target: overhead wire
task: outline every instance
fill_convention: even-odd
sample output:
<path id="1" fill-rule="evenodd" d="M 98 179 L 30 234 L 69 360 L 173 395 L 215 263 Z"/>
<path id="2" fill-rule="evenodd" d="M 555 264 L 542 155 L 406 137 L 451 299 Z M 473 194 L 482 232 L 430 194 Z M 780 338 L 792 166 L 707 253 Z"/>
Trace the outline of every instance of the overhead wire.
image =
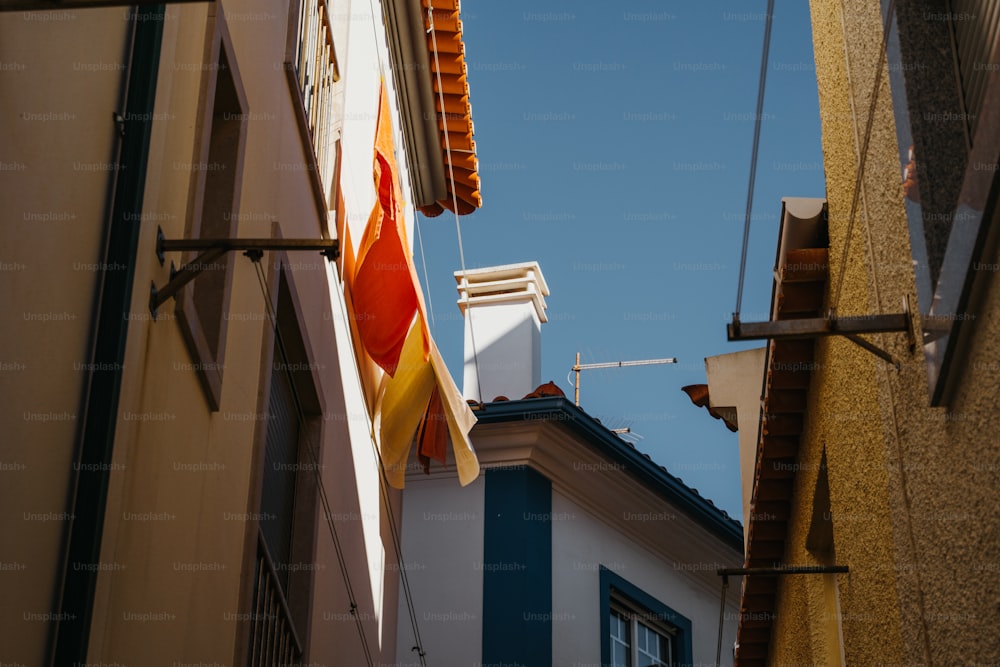
<path id="1" fill-rule="evenodd" d="M 458 206 L 457 190 L 455 180 L 452 151 L 447 122 L 447 111 L 445 106 L 444 91 L 434 18 L 434 0 L 427 0 L 427 10 L 429 27 L 427 31 L 431 36 L 435 67 L 435 73 L 438 92 L 438 100 L 443 131 L 449 178 L 451 186 L 452 209 L 454 216 L 463 282 L 467 280 L 465 276 L 467 272 Z M 475 374 L 479 398 L 482 403 L 489 399 L 483 395 L 482 385 L 478 368 L 478 356 L 475 335 L 475 328 L 472 324 L 472 309 L 466 307 L 465 314 L 468 323 L 474 363 L 477 370 Z"/>
<path id="2" fill-rule="evenodd" d="M 836 312 L 842 290 L 855 220 L 861 192 L 861 187 L 865 171 L 877 100 L 882 78 L 882 72 L 885 62 L 891 22 L 894 11 L 895 0 L 890 0 L 884 21 L 882 42 L 875 74 L 875 80 L 870 98 L 869 109 L 859 160 L 859 165 L 853 190 L 852 199 L 845 241 L 840 263 L 837 282 L 830 310 L 832 315 Z"/>
<path id="3" fill-rule="evenodd" d="M 428 309 L 431 321 L 432 332 L 436 333 L 436 325 L 430 285 L 429 277 L 423 243 L 421 229 L 419 221 L 419 216 L 414 215 L 414 224 L 417 234 L 418 243 L 420 250 L 425 285 L 427 286 L 426 293 L 428 305 Z"/>
<path id="4" fill-rule="evenodd" d="M 398 525 L 392 505 L 389 499 L 390 488 L 384 462 L 378 444 L 378 440 L 372 420 L 368 418 L 367 422 L 372 449 L 379 469 L 380 496 L 389 520 L 393 548 L 400 574 L 400 584 L 403 590 L 405 602 L 416 644 L 413 648 L 417 653 L 421 665 L 426 666 L 426 655 L 421 637 L 411 589 L 409 583 L 401 546 Z M 426 282 L 428 274 L 419 222 L 415 214 L 414 219 Z M 376 47 L 380 76 L 385 78 L 385 69 L 381 49 Z M 431 309 L 431 324 L 435 325 L 431 295 L 427 289 L 428 304 Z M 381 42 L 373 20 L 373 37 L 377 46 Z M 352 355 L 357 377 L 361 377 L 357 358 Z M 368 1 L 373 18 L 377 15 L 373 0 Z M 340 304 L 346 318 L 346 304 L 340 299 Z"/>
<path id="5" fill-rule="evenodd" d="M 404 598 L 416 644 L 414 648 L 418 653 L 421 664 L 425 666 L 425 653 L 416 618 L 415 607 L 400 543 L 398 524 L 395 517 L 395 513 L 389 500 L 390 488 L 384 462 L 378 447 L 374 424 L 371 419 L 367 419 L 367 428 L 370 442 L 379 471 L 380 495 L 388 516 L 392 538 L 393 548 L 400 574 L 400 584 L 404 593 Z M 341 292 L 336 292 L 343 322 L 349 321 L 346 305 Z M 357 379 L 361 377 L 361 373 L 357 358 L 351 355 Z M 360 386 L 360 379 L 358 385 L 359 391 L 363 391 Z"/>
<path id="6" fill-rule="evenodd" d="M 723 637 L 726 598 L 728 586 L 728 575 L 722 575 L 722 581 L 721 600 L 717 646 L 716 667 L 721 667 L 721 656 Z"/>
<path id="7" fill-rule="evenodd" d="M 346 565 L 343 549 L 334 520 L 327 492 L 322 478 L 318 455 L 313 444 L 313 438 L 307 436 L 303 438 L 312 463 L 311 467 L 316 481 L 326 525 L 332 539 L 350 605 L 349 612 L 355 620 L 367 665 L 373 667 L 374 661 L 358 610 L 357 600 Z M 286 347 L 279 328 L 277 314 L 259 259 L 252 258 L 272 328 L 277 348 L 281 357 L 284 370 L 288 375 L 296 409 L 296 414 L 301 434 L 308 434 L 301 401 L 296 388 Z"/>
<path id="8" fill-rule="evenodd" d="M 897 461 L 903 461 L 901 429 L 896 397 L 896 384 L 899 380 L 887 371 L 889 367 L 883 364 L 876 367 L 882 376 L 885 389 L 889 396 L 888 403 L 894 436 L 892 440 Z M 906 535 L 911 552 L 916 560 L 918 556 L 912 518 L 913 511 L 908 482 L 907 466 L 899 465 L 895 467 L 899 474 L 902 503 L 908 518 Z M 931 654 L 926 620 L 928 616 L 925 610 L 924 589 L 920 582 L 922 569 L 918 565 L 912 569 L 918 582 L 915 596 L 920 626 L 921 648 L 926 659 L 929 663 Z M 874 251 L 870 225 L 865 225 L 865 237 L 868 260 L 873 269 L 872 274 L 872 284 L 876 303 L 881 310 L 883 302 Z M 887 26 L 891 25 L 891 18 L 894 11 L 894 2 L 890 2 L 884 24 L 885 35 Z M 848 81 L 850 85 L 851 62 L 847 59 Z M 841 11 L 842 21 L 846 10 L 842 2 Z M 865 216 L 867 220 L 867 207 L 864 201 L 861 205 L 865 208 Z M 856 128 L 855 129 L 855 142 L 859 143 Z M 862 188 L 860 197 L 864 198 L 864 192 Z M 886 45 L 882 44 L 884 54 Z"/>
<path id="9" fill-rule="evenodd" d="M 744 287 L 754 189 L 758 159 L 768 61 L 773 19 L 774 0 L 768 0 L 765 29 L 758 86 L 758 91 L 754 124 L 754 131 L 743 235 L 736 304 L 734 315 L 734 320 L 739 321 Z"/>

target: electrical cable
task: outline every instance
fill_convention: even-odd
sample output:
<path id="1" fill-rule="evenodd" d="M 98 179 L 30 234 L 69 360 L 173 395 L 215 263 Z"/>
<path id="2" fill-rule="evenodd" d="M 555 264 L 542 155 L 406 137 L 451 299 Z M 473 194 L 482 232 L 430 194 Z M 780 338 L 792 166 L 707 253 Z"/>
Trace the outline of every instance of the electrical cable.
<path id="1" fill-rule="evenodd" d="M 344 556 L 343 550 L 335 524 L 327 493 L 322 478 L 318 456 L 313 446 L 312 438 L 306 437 L 304 441 L 312 462 L 312 467 L 324 513 L 325 522 L 331 535 L 350 604 L 350 613 L 354 618 L 368 666 L 373 667 L 374 663 L 362 622 L 358 613 L 358 607 Z M 300 432 L 304 434 L 309 433 L 305 426 L 305 418 L 294 380 L 285 345 L 281 335 L 275 310 L 259 259 L 255 260 L 251 256 L 265 302 L 268 316 L 271 321 L 276 343 L 286 372 L 289 376 L 289 383 L 292 390 Z"/>
<path id="2" fill-rule="evenodd" d="M 428 308 L 431 322 L 432 331 L 436 334 L 436 326 L 429 277 L 419 221 L 419 216 L 414 215 L 414 225 L 417 233 L 417 237 L 421 256 L 425 284 L 427 287 L 426 292 Z"/>
<path id="3" fill-rule="evenodd" d="M 400 573 L 400 580 L 416 644 L 414 648 L 417 652 L 421 665 L 426 665 L 425 655 L 417 621 L 415 609 L 403 559 L 394 512 L 388 498 L 389 485 L 384 463 L 379 450 L 373 422 L 369 419 L 368 424 L 371 443 L 380 473 L 380 494 L 389 518 L 394 549 Z M 368 0 L 373 19 L 372 26 L 381 79 L 385 79 L 385 66 L 381 52 L 379 34 L 376 28 L 374 18 L 377 14 L 374 5 L 374 0 Z M 420 248 L 426 282 L 428 277 L 419 223 L 415 214 L 414 221 Z M 427 296 L 432 326 L 435 325 L 432 301 L 428 282 Z M 357 376 L 361 377 L 357 359 L 351 354 Z M 340 301 L 346 318 L 346 304 Z"/>
<path id="4" fill-rule="evenodd" d="M 894 434 L 893 442 L 897 461 L 903 461 L 901 426 L 897 406 L 895 385 L 886 365 L 875 366 L 882 376 L 885 389 L 889 398 L 888 402 Z M 918 555 L 912 517 L 913 513 L 908 484 L 907 466 L 899 464 L 900 490 L 907 519 L 907 536 L 911 552 L 915 559 Z M 927 628 L 923 587 L 921 583 L 921 569 L 918 565 L 912 569 L 918 582 L 916 588 L 916 603 L 920 620 L 922 645 L 925 660 L 930 661 L 929 633 Z M 866 248 L 869 263 L 873 267 L 872 282 L 877 307 L 881 311 L 883 301 L 879 284 L 879 277 L 875 259 L 870 225 L 865 225 L 866 237 Z M 885 25 L 889 26 L 891 14 L 894 10 L 894 4 L 890 3 Z M 885 334 L 876 334 L 883 341 L 880 345 L 884 348 Z M 848 57 L 848 81 L 850 84 L 850 61 Z M 862 203 L 865 209 L 865 219 L 867 220 L 867 203 Z M 847 11 L 841 4 L 842 16 Z M 862 189 L 861 196 L 865 197 Z M 855 136 L 856 143 L 859 138 Z"/>
<path id="5" fill-rule="evenodd" d="M 389 499 L 390 486 L 385 469 L 384 461 L 379 450 L 373 422 L 369 419 L 367 423 L 370 441 L 379 470 L 380 494 L 389 520 L 393 543 L 393 547 L 400 573 L 400 583 L 404 593 L 404 598 L 416 644 L 414 648 L 418 653 L 421 665 L 426 665 L 422 641 L 416 616 L 415 607 L 399 540 L 398 524 L 395 518 L 395 514 Z M 342 316 L 345 322 L 349 321 L 346 305 L 341 291 L 334 290 L 337 294 Z M 355 356 L 351 355 L 357 379 L 361 377 L 360 367 Z M 359 380 L 359 390 L 363 391 Z"/>
<path id="6" fill-rule="evenodd" d="M 452 204 L 457 236 L 461 269 L 465 281 L 466 266 L 463 241 L 458 210 L 457 191 L 455 180 L 450 135 L 447 124 L 447 114 L 444 97 L 444 89 L 441 74 L 441 69 L 433 14 L 434 12 L 433 0 L 427 0 L 428 4 L 427 8 L 429 27 L 428 32 L 431 36 L 436 73 L 435 73 L 438 91 L 438 100 L 443 129 L 443 134 L 448 165 L 449 178 L 451 185 Z M 466 306 L 465 313 L 468 323 L 475 367 L 478 392 L 480 403 L 488 400 L 483 394 L 479 371 L 478 356 L 475 335 L 475 328 L 472 324 L 472 309 Z"/>
<path id="7" fill-rule="evenodd" d="M 734 315 L 734 320 L 738 321 L 740 316 L 745 277 L 755 180 L 758 158 L 764 98 L 766 85 L 766 77 L 773 18 L 774 0 L 768 0 L 765 30 L 759 78 L 752 151 L 744 225 L 736 305 Z"/>
<path id="8" fill-rule="evenodd" d="M 728 575 L 722 575 L 722 586 L 719 623 L 717 647 L 716 667 L 721 667 L 721 655 L 723 635 L 724 620 L 726 597 L 728 586 Z"/>
<path id="9" fill-rule="evenodd" d="M 886 58 L 886 49 L 889 37 L 891 20 L 894 13 L 895 0 L 890 0 L 883 26 L 883 37 L 870 102 L 864 137 L 859 158 L 859 165 L 854 187 L 844 247 L 842 254 L 834 296 L 830 310 L 831 314 L 835 314 L 838 306 L 843 284 L 860 195 L 863 178 L 866 166 L 878 94 L 882 78 L 882 72 Z"/>

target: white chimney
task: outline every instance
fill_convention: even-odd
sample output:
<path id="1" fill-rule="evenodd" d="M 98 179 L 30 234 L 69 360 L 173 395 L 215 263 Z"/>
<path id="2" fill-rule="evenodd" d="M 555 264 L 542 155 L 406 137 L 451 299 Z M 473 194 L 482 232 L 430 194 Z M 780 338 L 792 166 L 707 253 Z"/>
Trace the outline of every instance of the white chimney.
<path id="1" fill-rule="evenodd" d="M 541 383 L 541 324 L 547 321 L 545 297 L 549 291 L 537 261 L 454 272 L 459 294 L 458 305 L 465 318 L 465 361 L 463 394 L 466 399 L 489 402 L 501 395 L 513 400 L 522 398 L 536 389 Z"/>

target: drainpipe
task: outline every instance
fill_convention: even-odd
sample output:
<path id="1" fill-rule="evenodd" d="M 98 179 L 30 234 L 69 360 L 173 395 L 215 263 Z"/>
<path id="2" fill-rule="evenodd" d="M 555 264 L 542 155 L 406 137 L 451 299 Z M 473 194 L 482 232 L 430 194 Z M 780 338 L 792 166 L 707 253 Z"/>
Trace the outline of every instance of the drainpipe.
<path id="1" fill-rule="evenodd" d="M 113 451 L 138 244 L 165 9 L 165 5 L 147 5 L 134 8 L 132 48 L 129 61 L 123 132 L 115 181 L 103 265 L 125 268 L 106 272 L 102 277 L 93 333 L 92 369 L 90 373 L 77 452 L 77 472 L 70 514 L 73 518 L 69 528 L 67 555 L 63 573 L 61 596 L 50 665 L 86 664 L 96 586 Z"/>

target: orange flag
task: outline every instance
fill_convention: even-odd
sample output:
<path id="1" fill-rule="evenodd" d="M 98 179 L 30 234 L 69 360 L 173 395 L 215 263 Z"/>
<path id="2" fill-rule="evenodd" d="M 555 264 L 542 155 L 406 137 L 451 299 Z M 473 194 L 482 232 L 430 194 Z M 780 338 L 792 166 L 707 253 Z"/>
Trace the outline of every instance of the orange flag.
<path id="1" fill-rule="evenodd" d="M 418 457 L 424 469 L 425 473 L 429 473 L 431 459 L 437 460 L 442 464 L 446 464 L 446 456 L 448 437 L 448 428 L 447 419 L 440 393 L 439 387 L 435 386 L 433 390 L 426 410 L 417 433 Z"/>
<path id="2" fill-rule="evenodd" d="M 388 98 L 383 80 L 380 95 L 380 104 L 375 141 L 374 176 L 377 198 L 361 241 L 357 259 L 357 271 L 351 288 L 359 337 L 370 357 L 391 377 L 395 374 L 406 337 L 416 312 L 424 312 L 422 294 L 419 290 L 416 272 L 410 254 L 400 202 L 400 192 L 393 148 L 391 119 Z M 424 348 L 425 360 L 429 353 L 427 332 Z"/>

